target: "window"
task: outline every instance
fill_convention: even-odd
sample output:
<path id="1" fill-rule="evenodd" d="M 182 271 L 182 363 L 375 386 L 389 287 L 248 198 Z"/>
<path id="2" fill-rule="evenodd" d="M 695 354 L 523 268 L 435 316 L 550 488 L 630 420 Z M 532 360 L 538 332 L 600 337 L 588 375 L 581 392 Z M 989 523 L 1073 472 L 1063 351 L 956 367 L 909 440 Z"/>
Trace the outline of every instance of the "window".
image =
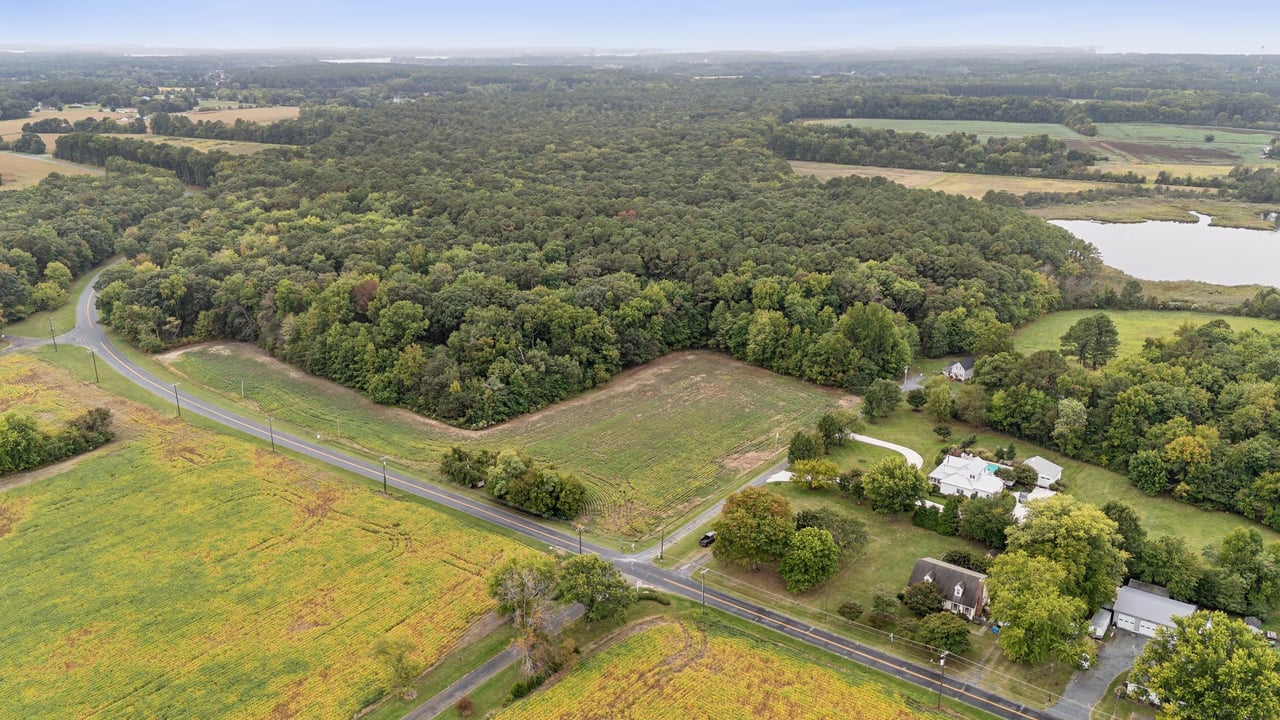
<path id="1" fill-rule="evenodd" d="M 958 582 L 954 589 L 954 596 L 957 598 L 961 598 L 963 594 L 963 584 Z"/>

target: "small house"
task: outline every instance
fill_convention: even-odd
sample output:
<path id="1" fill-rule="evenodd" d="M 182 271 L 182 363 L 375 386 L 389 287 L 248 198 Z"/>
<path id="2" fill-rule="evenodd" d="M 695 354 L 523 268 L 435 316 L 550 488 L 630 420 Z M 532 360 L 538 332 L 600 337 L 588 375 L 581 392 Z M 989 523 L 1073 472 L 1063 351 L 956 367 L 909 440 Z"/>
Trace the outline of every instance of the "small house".
<path id="1" fill-rule="evenodd" d="M 942 461 L 927 477 L 942 495 L 961 495 L 967 497 L 991 497 L 1000 493 L 1005 489 L 1004 481 L 995 474 L 1002 466 L 968 454 L 962 454 L 958 456 L 948 455 Z"/>
<path id="2" fill-rule="evenodd" d="M 1061 480 L 1063 471 L 1062 467 L 1039 456 L 1035 456 L 1025 460 L 1023 464 L 1035 469 L 1038 475 L 1036 483 L 1038 487 L 1047 488 Z"/>
<path id="3" fill-rule="evenodd" d="M 971 620 L 982 613 L 987 599 L 985 580 L 987 575 L 932 558 L 920 558 L 915 563 L 909 581 L 908 586 L 921 582 L 932 582 L 942 589 L 944 596 L 943 608 L 947 611 L 961 614 Z"/>
<path id="4" fill-rule="evenodd" d="M 968 357 L 956 361 L 945 367 L 942 371 L 943 375 L 955 381 L 967 381 L 973 379 L 974 358 Z"/>
<path id="5" fill-rule="evenodd" d="M 1166 597 L 1135 587 L 1131 584 L 1117 589 L 1117 596 L 1114 605 L 1114 619 L 1115 627 L 1148 637 L 1153 637 L 1159 627 L 1174 628 L 1173 617 L 1190 615 L 1196 611 L 1196 606 Z"/>

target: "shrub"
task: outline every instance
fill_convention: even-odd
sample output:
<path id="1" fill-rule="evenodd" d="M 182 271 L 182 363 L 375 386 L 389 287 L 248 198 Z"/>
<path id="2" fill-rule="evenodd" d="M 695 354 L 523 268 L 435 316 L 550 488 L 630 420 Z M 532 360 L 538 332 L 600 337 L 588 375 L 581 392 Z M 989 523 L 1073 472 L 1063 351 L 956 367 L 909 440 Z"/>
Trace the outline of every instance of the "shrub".
<path id="1" fill-rule="evenodd" d="M 518 681 L 512 686 L 509 697 L 512 701 L 520 699 L 526 696 L 545 683 L 552 673 L 549 669 L 527 677 Z"/>
<path id="2" fill-rule="evenodd" d="M 660 594 L 650 588 L 644 588 L 637 593 L 637 600 L 654 602 L 668 607 L 671 603 L 671 600 Z"/>
<path id="3" fill-rule="evenodd" d="M 474 713 L 475 707 L 474 700 L 468 695 L 464 695 L 454 706 L 455 710 L 463 717 L 469 717 Z"/>
<path id="4" fill-rule="evenodd" d="M 840 616 L 850 621 L 855 621 L 864 613 L 864 608 L 860 603 L 853 601 L 846 601 L 840 605 L 837 611 Z"/>
<path id="5" fill-rule="evenodd" d="M 953 431 L 950 425 L 946 424 L 938 424 L 933 427 L 933 432 L 938 436 L 940 440 L 945 442 L 951 435 Z"/>

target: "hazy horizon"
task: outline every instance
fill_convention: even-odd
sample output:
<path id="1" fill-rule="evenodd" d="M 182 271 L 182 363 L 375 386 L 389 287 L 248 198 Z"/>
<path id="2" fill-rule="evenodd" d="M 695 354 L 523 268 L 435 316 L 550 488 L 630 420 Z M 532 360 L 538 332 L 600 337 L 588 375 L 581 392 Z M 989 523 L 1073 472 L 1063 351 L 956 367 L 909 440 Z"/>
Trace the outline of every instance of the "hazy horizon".
<path id="1" fill-rule="evenodd" d="M 73 0 L 56 0 L 42 5 L 21 4 L 9 10 L 0 29 L 0 49 L 100 48 L 245 50 L 432 49 L 481 52 L 499 49 L 674 52 L 733 51 L 799 52 L 821 50 L 888 50 L 987 47 L 1034 48 L 1090 48 L 1103 53 L 1258 54 L 1273 34 L 1274 4 L 1250 0 L 1228 0 L 1209 6 L 1184 1 L 1119 3 L 1090 0 L 1045 6 L 1001 0 L 973 0 L 963 5 L 937 0 L 897 4 L 800 0 L 787 4 L 760 1 L 681 3 L 666 0 L 602 4 L 565 0 L 537 5 L 501 0 L 446 4 L 403 0 L 374 0 L 355 6 L 334 0 L 261 2 L 228 0 L 211 10 L 146 0 L 122 0 L 110 5 Z"/>

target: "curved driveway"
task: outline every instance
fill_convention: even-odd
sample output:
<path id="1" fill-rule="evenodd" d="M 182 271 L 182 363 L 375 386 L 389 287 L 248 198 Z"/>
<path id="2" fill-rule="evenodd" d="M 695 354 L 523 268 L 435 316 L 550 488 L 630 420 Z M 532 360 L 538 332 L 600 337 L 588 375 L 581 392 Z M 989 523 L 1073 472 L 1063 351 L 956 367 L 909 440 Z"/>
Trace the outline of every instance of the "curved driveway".
<path id="1" fill-rule="evenodd" d="M 425 485 L 374 460 L 351 455 L 273 429 L 257 421 L 183 393 L 180 388 L 160 380 L 122 355 L 98 325 L 94 306 L 96 277 L 76 303 L 77 327 L 59 337 L 61 341 L 90 349 L 120 374 L 156 396 L 179 401 L 182 411 L 200 415 L 252 436 L 328 464 L 396 488 L 522 534 L 535 541 L 564 552 L 576 552 L 578 538 L 546 527 L 523 515 L 443 489 Z M 1010 720 L 1058 720 L 1057 716 L 1037 710 L 952 678 L 942 680 L 933 669 L 913 663 L 839 636 L 764 607 L 704 586 L 689 578 L 649 564 L 648 553 L 626 554 L 585 542 L 582 548 L 609 560 L 624 573 L 651 587 L 697 601 L 702 598 L 707 605 L 876 669 Z M 680 529 L 686 533 L 696 527 L 697 518 Z M 752 481 L 760 483 L 774 468 Z"/>
<path id="2" fill-rule="evenodd" d="M 906 447 L 868 436 L 860 434 L 850 434 L 851 438 L 859 442 L 888 449 L 901 454 L 907 461 L 910 466 L 921 469 L 923 465 L 923 457 L 916 451 Z"/>

